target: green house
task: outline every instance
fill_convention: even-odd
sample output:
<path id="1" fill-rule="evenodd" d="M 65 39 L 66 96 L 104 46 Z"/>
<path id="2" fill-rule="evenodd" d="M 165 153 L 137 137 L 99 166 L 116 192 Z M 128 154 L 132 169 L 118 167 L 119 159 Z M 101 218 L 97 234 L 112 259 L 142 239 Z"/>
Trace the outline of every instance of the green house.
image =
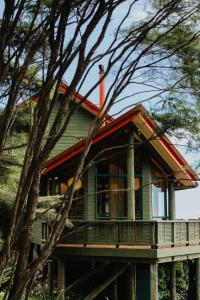
<path id="1" fill-rule="evenodd" d="M 170 299 L 176 300 L 176 261 L 195 260 L 196 272 L 195 278 L 196 284 L 196 299 L 200 300 L 200 222 L 196 220 L 176 220 L 175 207 L 175 191 L 197 187 L 198 177 L 166 135 L 158 134 L 155 122 L 149 115 L 143 106 L 140 105 L 115 119 L 108 116 L 106 125 L 100 128 L 93 140 L 81 179 L 78 181 L 70 213 L 70 217 L 75 227 L 64 231 L 60 240 L 57 244 L 48 265 L 48 276 L 50 292 L 53 285 L 57 285 L 60 299 L 106 299 L 159 300 L 158 275 L 159 266 L 166 263 L 170 271 Z M 41 181 L 41 196 L 64 194 L 70 187 L 77 164 L 84 150 L 85 138 L 92 121 L 100 109 L 86 99 L 74 116 L 66 132 L 56 146 L 50 158 L 45 164 Z M 48 234 L 49 224 L 48 220 L 44 219 L 36 221 L 33 226 L 32 239 L 35 255 L 42 245 Z"/>

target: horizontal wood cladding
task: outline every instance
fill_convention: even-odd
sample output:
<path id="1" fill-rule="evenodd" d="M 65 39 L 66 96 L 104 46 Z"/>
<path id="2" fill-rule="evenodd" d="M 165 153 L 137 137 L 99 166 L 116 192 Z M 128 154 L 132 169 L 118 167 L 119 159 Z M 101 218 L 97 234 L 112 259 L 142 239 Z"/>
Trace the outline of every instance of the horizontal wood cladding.
<path id="1" fill-rule="evenodd" d="M 71 146 L 87 136 L 92 121 L 94 117 L 94 116 L 85 110 L 81 107 L 73 114 L 73 115 L 68 126 L 63 135 L 57 143 L 51 153 L 49 158 L 51 158 L 57 155 Z M 49 131 L 52 125 L 59 108 L 60 103 L 59 99 L 56 103 L 50 116 L 47 132 Z"/>
<path id="2" fill-rule="evenodd" d="M 31 239 L 32 243 L 40 245 L 42 242 L 42 222 L 41 220 L 37 220 L 33 223 L 32 230 L 32 234 Z"/>

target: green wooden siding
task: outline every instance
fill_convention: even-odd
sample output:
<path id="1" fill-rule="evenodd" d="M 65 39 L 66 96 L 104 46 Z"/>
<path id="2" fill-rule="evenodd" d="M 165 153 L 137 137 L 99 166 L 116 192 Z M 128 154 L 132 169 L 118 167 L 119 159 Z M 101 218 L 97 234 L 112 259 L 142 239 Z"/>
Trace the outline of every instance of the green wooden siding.
<path id="1" fill-rule="evenodd" d="M 142 172 L 142 187 L 143 185 L 142 192 L 142 204 L 143 216 L 143 220 L 152 220 L 152 193 L 151 188 L 152 190 L 151 183 L 151 174 L 150 159 L 147 153 L 143 153 Z"/>
<path id="2" fill-rule="evenodd" d="M 51 158 L 57 155 L 68 148 L 82 139 L 87 136 L 89 128 L 90 128 L 92 120 L 94 119 L 94 116 L 90 113 L 81 107 L 74 113 L 72 117 L 68 126 L 60 140 L 57 143 L 50 155 L 50 159 Z M 48 128 L 49 131 L 58 111 L 61 99 L 59 99 L 56 103 L 50 116 Z"/>
<path id="3" fill-rule="evenodd" d="M 84 201 L 85 199 L 85 206 L 84 204 L 85 214 L 85 219 L 88 220 L 95 220 L 96 216 L 96 197 L 95 193 L 96 187 L 95 181 L 96 175 L 96 169 L 94 165 L 93 165 L 88 169 L 86 183 L 85 196 L 86 194 Z"/>
<path id="4" fill-rule="evenodd" d="M 40 245 L 42 241 L 42 222 L 39 218 L 39 220 L 37 220 L 33 223 L 32 228 L 32 235 L 31 239 L 32 243 Z"/>

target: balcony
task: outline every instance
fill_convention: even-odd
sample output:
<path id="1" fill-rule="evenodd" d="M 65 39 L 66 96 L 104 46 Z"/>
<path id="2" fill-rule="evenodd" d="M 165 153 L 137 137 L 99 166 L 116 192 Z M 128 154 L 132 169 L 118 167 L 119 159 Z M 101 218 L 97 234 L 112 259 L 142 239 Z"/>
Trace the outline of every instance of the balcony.
<path id="1" fill-rule="evenodd" d="M 78 221 L 74 222 L 75 228 L 65 231 L 61 239 L 60 243 L 65 244 L 81 244 L 85 246 L 92 245 L 113 245 L 117 248 L 123 245 L 132 246 L 147 246 L 152 249 L 182 246 L 200 245 L 200 221 L 138 221 L 115 221 Z"/>

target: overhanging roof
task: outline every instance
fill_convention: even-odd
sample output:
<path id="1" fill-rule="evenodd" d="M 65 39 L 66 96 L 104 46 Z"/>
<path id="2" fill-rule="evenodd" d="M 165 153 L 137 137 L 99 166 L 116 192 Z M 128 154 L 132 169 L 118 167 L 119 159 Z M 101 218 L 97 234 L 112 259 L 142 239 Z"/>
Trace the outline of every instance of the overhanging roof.
<path id="1" fill-rule="evenodd" d="M 138 106 L 127 112 L 100 129 L 97 133 L 92 142 L 93 145 L 115 132 L 129 123 L 133 123 L 138 129 L 142 134 L 149 142 L 156 151 L 163 159 L 172 170 L 176 178 L 181 184 L 184 187 L 194 187 L 199 179 L 196 173 L 192 169 L 177 149 L 170 140 L 164 133 L 159 137 L 156 133 L 156 124 L 150 116 L 145 109 L 143 105 L 138 105 Z M 43 174 L 45 174 L 77 155 L 84 151 L 85 143 L 86 139 L 83 139 L 58 155 L 47 161 L 46 162 L 42 171 Z"/>
<path id="2" fill-rule="evenodd" d="M 81 103 L 81 107 L 83 108 L 95 116 L 100 112 L 100 108 L 84 97 L 80 94 L 76 92 L 75 94 L 74 92 L 74 100 L 77 104 Z M 30 98 L 25 100 L 16 106 L 20 107 L 24 107 L 25 106 L 29 103 L 37 103 L 38 101 L 38 95 L 35 95 Z M 59 88 L 59 92 L 63 94 L 66 92 L 69 87 L 66 83 L 62 82 Z M 108 123 L 114 120 L 113 119 L 113 118 L 107 114 L 106 116 L 106 120 Z"/>

